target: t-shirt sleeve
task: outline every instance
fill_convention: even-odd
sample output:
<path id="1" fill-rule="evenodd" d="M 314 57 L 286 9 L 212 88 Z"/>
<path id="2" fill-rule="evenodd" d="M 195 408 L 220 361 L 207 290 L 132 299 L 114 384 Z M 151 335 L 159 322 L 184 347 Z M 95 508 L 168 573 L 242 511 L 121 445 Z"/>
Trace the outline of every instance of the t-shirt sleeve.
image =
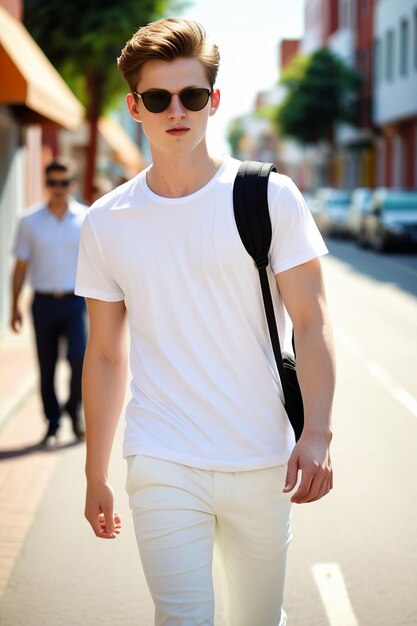
<path id="1" fill-rule="evenodd" d="M 114 302 L 124 300 L 124 294 L 117 283 L 113 278 L 104 260 L 98 239 L 95 234 L 88 213 L 82 224 L 77 268 L 77 272 L 75 292 L 77 295 L 109 302 Z"/>
<path id="2" fill-rule="evenodd" d="M 268 189 L 268 201 L 271 218 L 272 230 L 272 239 L 270 251 L 270 262 L 274 274 L 290 269 L 327 253 L 327 248 L 311 214 L 298 188 L 288 177 L 272 173 Z"/>
<path id="3" fill-rule="evenodd" d="M 28 261 L 30 258 L 32 250 L 31 244 L 31 240 L 27 221 L 23 216 L 19 222 L 17 228 L 16 234 L 13 247 L 13 255 L 18 259 L 24 261 Z"/>

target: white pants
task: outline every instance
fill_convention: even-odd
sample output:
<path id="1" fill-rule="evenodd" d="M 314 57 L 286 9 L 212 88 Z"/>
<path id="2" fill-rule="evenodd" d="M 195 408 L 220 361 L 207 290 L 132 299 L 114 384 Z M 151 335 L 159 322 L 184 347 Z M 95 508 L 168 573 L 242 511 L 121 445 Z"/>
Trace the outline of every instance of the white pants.
<path id="1" fill-rule="evenodd" d="M 202 470 L 150 457 L 140 455 L 129 457 L 127 487 L 142 564 L 148 585 L 156 607 L 155 626 L 213 626 L 214 612 L 214 596 L 212 576 L 213 548 L 215 544 L 221 567 L 224 592 L 225 619 L 227 626 L 284 626 L 287 619 L 282 607 L 287 547 L 291 539 L 290 518 L 290 495 L 282 493 L 285 479 L 286 466 L 237 473 Z"/>

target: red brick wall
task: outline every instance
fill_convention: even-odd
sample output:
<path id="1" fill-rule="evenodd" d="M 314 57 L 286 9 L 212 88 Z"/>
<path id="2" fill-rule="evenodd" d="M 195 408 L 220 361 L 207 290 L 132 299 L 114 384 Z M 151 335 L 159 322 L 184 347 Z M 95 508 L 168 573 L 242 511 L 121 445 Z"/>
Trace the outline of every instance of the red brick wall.
<path id="1" fill-rule="evenodd" d="M 325 42 L 338 28 L 339 22 L 339 4 L 338 0 L 324 0 L 323 4 L 326 17 L 326 25 L 324 33 Z"/>
<path id="2" fill-rule="evenodd" d="M 399 133 L 400 132 L 406 143 L 406 164 L 405 183 L 407 188 L 412 189 L 416 187 L 417 181 L 415 181 L 416 161 L 417 146 L 416 143 L 416 131 L 415 131 L 417 119 L 415 118 L 401 125 Z"/>
<path id="3" fill-rule="evenodd" d="M 360 127 L 369 127 L 371 123 L 372 95 L 373 79 L 373 31 L 374 9 L 374 2 L 370 0 L 356 0 L 356 14 L 357 18 L 356 31 L 356 62 L 357 68 L 363 79 L 361 90 L 360 110 L 359 123 Z"/>
<path id="4" fill-rule="evenodd" d="M 300 40 L 295 40 L 283 39 L 280 44 L 280 49 L 279 49 L 281 69 L 285 69 L 291 62 L 298 53 L 300 46 Z"/>

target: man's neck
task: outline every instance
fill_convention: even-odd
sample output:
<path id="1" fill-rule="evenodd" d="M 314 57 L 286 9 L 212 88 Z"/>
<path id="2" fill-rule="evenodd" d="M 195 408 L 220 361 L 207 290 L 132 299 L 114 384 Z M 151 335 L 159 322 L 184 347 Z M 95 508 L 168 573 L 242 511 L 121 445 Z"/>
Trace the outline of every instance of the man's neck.
<path id="1" fill-rule="evenodd" d="M 223 159 L 205 154 L 198 157 L 194 154 L 174 155 L 159 155 L 154 155 L 153 162 L 147 174 L 147 184 L 154 193 L 163 197 L 172 198 L 178 198 L 190 195 L 205 186 L 214 176 L 220 167 L 222 160 Z"/>
<path id="2" fill-rule="evenodd" d="M 62 219 L 64 217 L 68 210 L 69 205 L 69 201 L 65 200 L 66 201 L 58 201 L 50 200 L 46 203 L 48 208 L 58 219 Z"/>

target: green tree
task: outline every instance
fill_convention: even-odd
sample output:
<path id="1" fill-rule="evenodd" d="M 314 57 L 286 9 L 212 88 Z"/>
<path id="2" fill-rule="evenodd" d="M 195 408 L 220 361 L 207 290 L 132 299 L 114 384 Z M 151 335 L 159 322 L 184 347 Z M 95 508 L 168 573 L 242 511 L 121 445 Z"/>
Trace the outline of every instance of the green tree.
<path id="1" fill-rule="evenodd" d="M 302 144 L 316 144 L 323 140 L 333 143 L 334 128 L 337 124 L 342 122 L 354 124 L 357 118 L 357 109 L 360 85 L 360 75 L 335 54 L 325 47 L 308 56 L 298 56 L 283 74 L 280 81 L 287 89 L 287 94 L 283 102 L 276 110 L 274 117 L 274 123 L 280 135 L 290 137 Z"/>
<path id="2" fill-rule="evenodd" d="M 116 60 L 124 44 L 138 27 L 163 16 L 167 9 L 180 10 L 182 5 L 165 0 L 105 0 L 96 1 L 74 0 L 65 3 L 60 0 L 26 0 L 24 22 L 31 34 L 86 108 L 90 131 L 85 177 L 85 196 L 87 200 L 91 199 L 97 152 L 97 123 L 100 116 L 120 99 L 121 95 L 126 92 L 126 85 L 119 75 Z"/>
<path id="3" fill-rule="evenodd" d="M 227 140 L 231 148 L 233 156 L 239 156 L 240 143 L 246 133 L 242 125 L 242 122 L 240 118 L 235 118 L 228 124 L 227 135 Z"/>

